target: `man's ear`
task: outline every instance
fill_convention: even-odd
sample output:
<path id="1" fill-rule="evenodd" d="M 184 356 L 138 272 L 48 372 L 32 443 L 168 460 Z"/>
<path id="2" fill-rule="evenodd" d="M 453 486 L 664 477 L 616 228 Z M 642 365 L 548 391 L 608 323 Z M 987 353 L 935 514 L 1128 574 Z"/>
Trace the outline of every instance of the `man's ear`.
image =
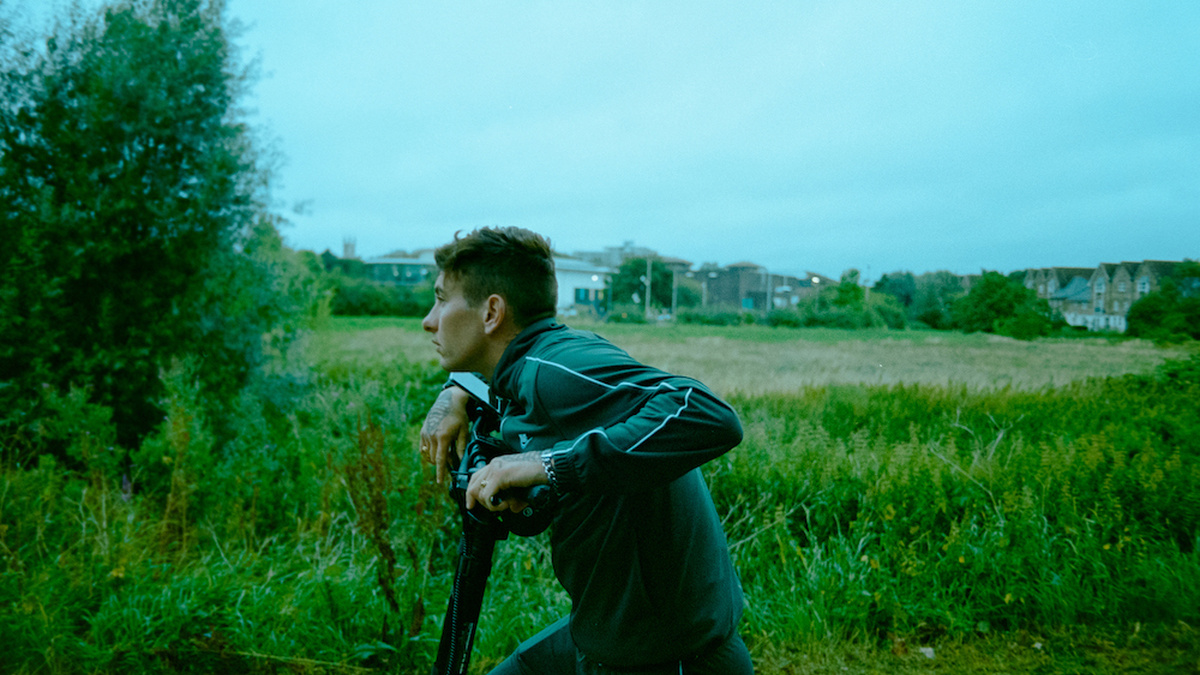
<path id="1" fill-rule="evenodd" d="M 492 294 L 486 298 L 483 304 L 483 325 L 485 334 L 494 334 L 509 322 L 511 318 L 506 300 L 501 296 L 497 294 Z"/>

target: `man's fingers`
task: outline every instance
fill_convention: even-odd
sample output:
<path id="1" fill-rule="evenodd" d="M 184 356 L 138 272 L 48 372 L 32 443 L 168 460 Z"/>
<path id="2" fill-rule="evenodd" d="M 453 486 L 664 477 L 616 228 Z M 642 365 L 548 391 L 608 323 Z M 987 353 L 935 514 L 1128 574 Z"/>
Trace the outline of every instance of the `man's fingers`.
<path id="1" fill-rule="evenodd" d="M 442 484 L 446 478 L 448 454 L 450 443 L 439 440 L 436 445 L 435 455 L 434 459 L 438 484 Z"/>
<path id="2" fill-rule="evenodd" d="M 459 430 L 456 448 L 460 460 L 463 456 L 468 443 L 468 428 L 464 426 Z"/>

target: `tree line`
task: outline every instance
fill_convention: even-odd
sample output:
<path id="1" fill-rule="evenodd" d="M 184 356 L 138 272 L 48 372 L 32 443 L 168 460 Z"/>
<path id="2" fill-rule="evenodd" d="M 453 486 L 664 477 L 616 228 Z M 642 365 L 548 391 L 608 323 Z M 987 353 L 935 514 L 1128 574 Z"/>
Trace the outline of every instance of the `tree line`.
<path id="1" fill-rule="evenodd" d="M 754 312 L 736 308 L 703 306 L 699 283 L 691 278 L 676 278 L 661 260 L 651 260 L 651 305 L 656 308 L 675 308 L 677 321 L 725 325 L 760 322 L 783 327 L 829 327 L 849 329 L 885 327 L 893 329 L 917 328 L 993 333 L 1024 340 L 1076 332 L 1048 302 L 1024 286 L 1024 270 L 1006 274 L 986 270 L 966 284 L 961 276 L 944 270 L 916 275 L 905 270 L 884 274 L 870 288 L 862 284 L 860 271 L 851 267 L 842 274 L 838 284 L 827 286 L 797 305 Z M 1160 288 L 1139 298 L 1128 311 L 1126 335 L 1164 342 L 1200 339 L 1200 263 L 1186 260 L 1177 270 L 1174 278 L 1164 279 Z M 645 296 L 647 259 L 633 258 L 626 260 L 613 275 L 610 289 L 617 312 L 611 319 L 643 322 L 646 313 L 637 310 Z"/>

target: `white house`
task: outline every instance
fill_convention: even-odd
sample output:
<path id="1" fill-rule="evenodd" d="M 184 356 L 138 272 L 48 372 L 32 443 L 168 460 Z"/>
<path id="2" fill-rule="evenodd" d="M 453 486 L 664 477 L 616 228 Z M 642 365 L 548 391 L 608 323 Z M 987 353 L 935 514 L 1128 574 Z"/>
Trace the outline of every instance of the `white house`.
<path id="1" fill-rule="evenodd" d="M 560 314 L 574 315 L 581 310 L 598 312 L 602 313 L 606 308 L 607 299 L 606 290 L 611 271 L 609 268 L 598 266 L 577 258 L 555 255 L 555 266 L 558 289 L 557 307 Z"/>

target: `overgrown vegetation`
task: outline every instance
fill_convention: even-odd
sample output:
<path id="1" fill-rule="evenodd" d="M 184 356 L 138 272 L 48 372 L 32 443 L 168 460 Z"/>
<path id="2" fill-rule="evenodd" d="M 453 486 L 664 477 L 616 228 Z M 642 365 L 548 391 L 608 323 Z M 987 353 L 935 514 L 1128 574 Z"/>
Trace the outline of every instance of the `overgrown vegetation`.
<path id="1" fill-rule="evenodd" d="M 1161 342 L 1181 342 L 1191 340 L 1200 340 L 1200 263 L 1186 259 L 1180 266 L 1174 278 L 1163 279 L 1161 288 L 1142 297 L 1130 308 L 1128 316 L 1128 334 L 1133 337 L 1139 337 Z"/>
<path id="2" fill-rule="evenodd" d="M 48 413 L 36 392 L 47 386 L 62 394 L 78 386 L 90 401 L 111 408 L 117 439 L 131 446 L 161 421 L 159 370 L 173 359 L 204 352 L 196 367 L 207 402 L 216 407 L 233 398 L 270 353 L 283 350 L 302 323 L 313 289 L 276 234 L 277 220 L 265 210 L 267 172 L 236 104 L 248 79 L 228 38 L 220 3 L 183 0 L 167 2 L 118 2 L 92 15 L 77 7 L 43 44 L 0 42 L 0 241 L 0 422 L 3 434 L 26 432 Z"/>
<path id="3" fill-rule="evenodd" d="M 824 385 L 786 393 L 732 396 L 748 432 L 741 447 L 705 469 L 749 599 L 744 630 L 762 672 L 785 672 L 798 655 L 867 649 L 896 663 L 994 640 L 1022 645 L 1021 657 L 1042 665 L 1079 655 L 1074 641 L 1100 634 L 1133 635 L 1168 666 L 1197 661 L 1200 644 L 1179 626 L 1200 622 L 1200 446 L 1200 420 L 1194 402 L 1200 393 L 1200 357 L 1149 374 L 1086 380 L 1041 389 L 915 385 Z M 216 444 L 208 412 L 199 404 L 194 365 L 183 361 L 164 372 L 166 422 L 136 451 L 136 470 L 125 479 L 102 451 L 113 435 L 107 411 L 79 396 L 56 397 L 53 433 L 67 442 L 82 466 L 71 470 L 26 441 L 5 443 L 0 492 L 0 646 L 17 672 L 276 672 L 425 671 L 432 662 L 449 585 L 458 518 L 411 448 L 417 425 L 443 377 L 430 361 L 415 364 L 398 355 L 379 367 L 367 359 L 324 359 L 316 370 L 295 362 L 292 377 L 238 397 L 231 420 L 236 442 Z M 496 663 L 519 641 L 567 610 L 552 574 L 544 538 L 502 543 L 485 606 L 477 658 L 479 672 Z"/>

